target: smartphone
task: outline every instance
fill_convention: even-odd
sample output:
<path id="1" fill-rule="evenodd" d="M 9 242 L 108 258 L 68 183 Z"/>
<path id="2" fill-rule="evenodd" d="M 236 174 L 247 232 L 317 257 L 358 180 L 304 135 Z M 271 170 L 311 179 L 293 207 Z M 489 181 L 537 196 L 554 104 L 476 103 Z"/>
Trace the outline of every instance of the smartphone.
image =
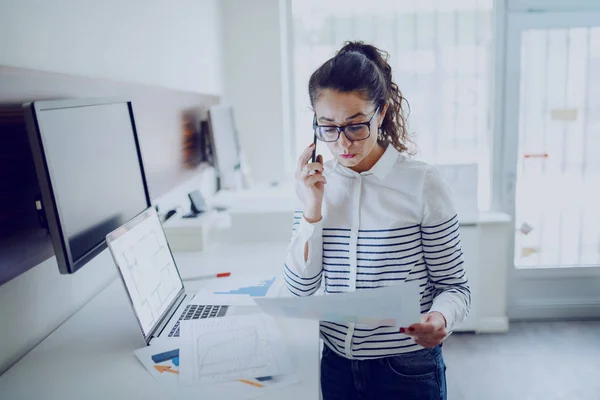
<path id="1" fill-rule="evenodd" d="M 317 161 L 316 160 L 316 154 L 317 138 L 316 134 L 314 134 L 313 143 L 314 144 L 311 160 L 313 162 Z"/>

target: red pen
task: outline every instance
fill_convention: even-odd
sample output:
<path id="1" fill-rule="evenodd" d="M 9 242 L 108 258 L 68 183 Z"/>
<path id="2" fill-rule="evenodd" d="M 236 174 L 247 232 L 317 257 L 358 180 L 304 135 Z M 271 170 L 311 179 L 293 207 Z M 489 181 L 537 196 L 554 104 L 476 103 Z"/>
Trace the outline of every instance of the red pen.
<path id="1" fill-rule="evenodd" d="M 204 275 L 198 276 L 194 276 L 189 278 L 183 279 L 187 281 L 194 280 L 198 280 L 205 279 L 218 278 L 229 277 L 231 274 L 231 272 L 220 272 L 222 273 Z"/>

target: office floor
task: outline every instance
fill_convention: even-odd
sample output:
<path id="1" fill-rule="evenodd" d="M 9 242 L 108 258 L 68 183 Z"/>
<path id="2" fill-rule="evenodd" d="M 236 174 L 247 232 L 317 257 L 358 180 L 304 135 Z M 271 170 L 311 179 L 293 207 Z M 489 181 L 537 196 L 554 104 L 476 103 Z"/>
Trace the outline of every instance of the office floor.
<path id="1" fill-rule="evenodd" d="M 512 322 L 508 334 L 479 334 L 457 333 L 448 338 L 444 345 L 444 354 L 447 366 L 448 400 L 553 400 L 557 399 L 580 400 L 600 400 L 600 321 L 573 321 L 571 322 Z"/>

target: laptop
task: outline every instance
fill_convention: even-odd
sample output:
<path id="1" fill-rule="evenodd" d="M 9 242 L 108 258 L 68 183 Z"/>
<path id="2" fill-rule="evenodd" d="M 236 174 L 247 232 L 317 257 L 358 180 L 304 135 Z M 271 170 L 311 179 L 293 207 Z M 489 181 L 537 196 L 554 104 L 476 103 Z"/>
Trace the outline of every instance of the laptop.
<path id="1" fill-rule="evenodd" d="M 201 304 L 194 293 L 186 293 L 183 282 L 169 246 L 159 218 L 154 208 L 149 208 L 106 236 L 106 240 L 147 345 L 155 338 L 166 339 L 178 339 L 180 330 L 180 321 L 187 320 L 222 317 L 231 313 L 233 306 Z"/>

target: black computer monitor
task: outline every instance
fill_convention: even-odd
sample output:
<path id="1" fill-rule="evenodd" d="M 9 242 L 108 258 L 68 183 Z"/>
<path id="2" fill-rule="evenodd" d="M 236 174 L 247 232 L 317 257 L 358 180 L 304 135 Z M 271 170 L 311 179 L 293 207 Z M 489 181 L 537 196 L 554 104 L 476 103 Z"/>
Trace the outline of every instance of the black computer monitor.
<path id="1" fill-rule="evenodd" d="M 78 100 L 38 101 L 24 104 L 29 138 L 40 188 L 43 208 L 61 274 L 73 274 L 106 248 L 105 236 L 150 206 L 150 201 L 134 119 L 131 102 L 120 100 L 76 99 Z"/>
<path id="2" fill-rule="evenodd" d="M 217 105 L 209 108 L 209 124 L 211 132 L 214 149 L 215 166 L 218 178 L 218 189 L 239 189 L 241 185 L 241 172 L 240 149 L 239 142 L 235 125 L 233 111 L 232 107 L 227 105 Z"/>

